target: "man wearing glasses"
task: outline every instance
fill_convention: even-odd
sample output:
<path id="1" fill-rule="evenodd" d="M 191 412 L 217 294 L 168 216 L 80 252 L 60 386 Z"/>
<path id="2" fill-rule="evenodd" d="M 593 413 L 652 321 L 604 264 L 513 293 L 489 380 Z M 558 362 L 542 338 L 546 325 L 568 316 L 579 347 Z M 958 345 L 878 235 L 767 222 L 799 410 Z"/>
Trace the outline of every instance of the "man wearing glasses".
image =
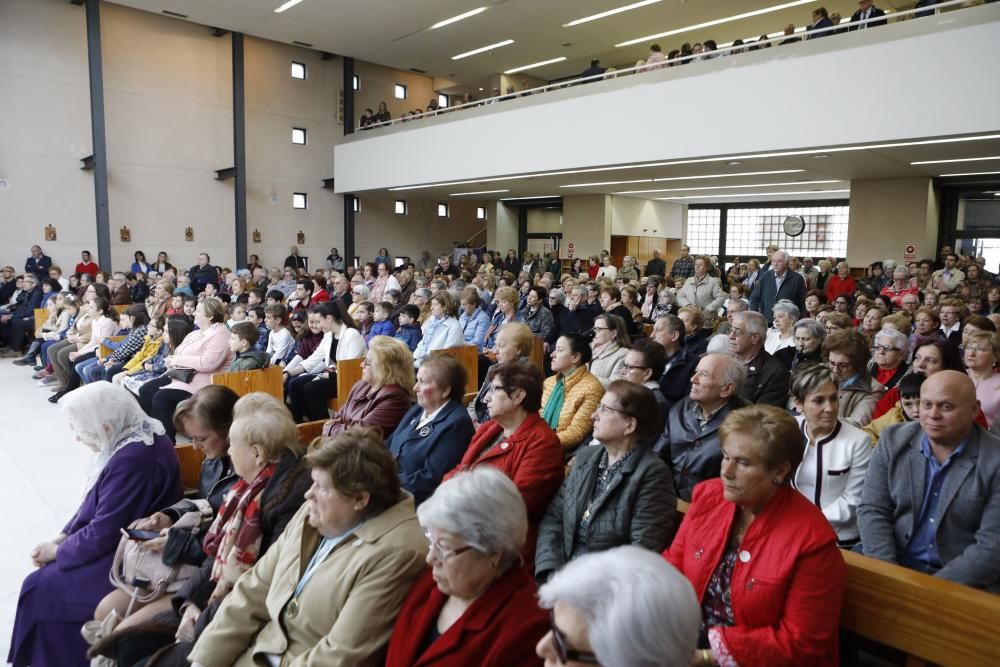
<path id="1" fill-rule="evenodd" d="M 788 399 L 789 371 L 783 364 L 763 349 L 767 326 L 764 316 L 757 312 L 744 312 L 735 314 L 729 336 L 729 350 L 745 363 L 747 371 L 746 381 L 738 390 L 739 396 L 748 402 L 756 404 L 768 404 L 784 408 Z"/>
<path id="2" fill-rule="evenodd" d="M 909 338 L 904 334 L 892 329 L 883 329 L 877 333 L 874 339 L 874 358 L 869 370 L 872 377 L 887 390 L 894 388 L 906 373 L 909 367 L 905 361 L 909 348 Z"/>

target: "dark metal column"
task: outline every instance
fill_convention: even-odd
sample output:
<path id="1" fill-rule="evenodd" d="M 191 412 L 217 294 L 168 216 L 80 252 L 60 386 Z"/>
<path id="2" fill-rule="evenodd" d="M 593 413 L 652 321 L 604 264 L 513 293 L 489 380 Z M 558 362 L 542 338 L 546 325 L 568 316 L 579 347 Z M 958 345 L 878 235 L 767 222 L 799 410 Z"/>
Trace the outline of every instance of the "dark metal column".
<path id="1" fill-rule="evenodd" d="M 518 224 L 517 247 L 518 256 L 522 256 L 527 249 L 528 231 L 528 208 L 523 206 L 518 206 Z"/>
<path id="2" fill-rule="evenodd" d="M 356 215 L 354 209 L 354 203 L 355 197 L 351 194 L 346 194 L 343 196 L 344 206 L 344 245 L 343 256 L 347 265 L 353 264 L 355 253 L 355 233 Z"/>
<path id="3" fill-rule="evenodd" d="M 353 82 L 355 71 L 353 57 L 343 57 L 343 102 L 344 106 L 343 115 L 344 136 L 354 133 L 355 117 L 355 98 Z"/>
<path id="4" fill-rule="evenodd" d="M 246 173 L 246 144 L 244 56 L 244 33 L 232 32 L 233 136 L 235 179 L 234 191 L 235 203 L 235 235 L 236 265 L 243 268 L 247 262 L 247 196 Z"/>
<path id="5" fill-rule="evenodd" d="M 97 256 L 99 265 L 103 271 L 111 271 L 111 241 L 109 215 L 107 161 L 103 83 L 102 50 L 100 23 L 100 0 L 86 0 L 86 21 L 88 56 L 92 128 L 92 143 L 95 196 L 97 242 Z"/>

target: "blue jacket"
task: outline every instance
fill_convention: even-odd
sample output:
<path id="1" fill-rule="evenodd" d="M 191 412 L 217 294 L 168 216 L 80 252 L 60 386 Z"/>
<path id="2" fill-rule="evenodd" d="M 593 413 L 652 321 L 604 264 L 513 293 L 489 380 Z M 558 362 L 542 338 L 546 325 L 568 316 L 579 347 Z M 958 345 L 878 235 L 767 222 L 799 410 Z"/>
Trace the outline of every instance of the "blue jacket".
<path id="1" fill-rule="evenodd" d="M 500 328 L 504 322 L 504 315 L 498 308 L 492 318 L 490 328 L 492 331 L 487 337 L 483 346 L 483 350 L 495 348 L 496 338 Z M 514 316 L 509 320 L 512 322 L 522 322 L 523 320 L 519 311 L 515 311 Z"/>
<path id="2" fill-rule="evenodd" d="M 11 312 L 13 321 L 22 320 L 34 320 L 34 309 L 42 307 L 43 293 L 40 287 L 36 286 L 19 305 Z"/>
<path id="3" fill-rule="evenodd" d="M 385 443 L 397 463 L 402 487 L 413 494 L 415 503 L 420 504 L 432 494 L 445 475 L 459 464 L 475 431 L 470 416 L 459 400 L 451 399 L 431 421 L 418 430 L 417 425 L 423 413 L 423 408 L 415 403 L 404 416 L 399 425 Z"/>
<path id="4" fill-rule="evenodd" d="M 371 330 L 366 338 L 366 343 L 371 341 L 369 340 L 376 336 L 382 335 L 390 337 L 395 337 L 396 329 L 391 320 L 388 319 L 381 322 L 375 322 L 372 326 Z"/>
<path id="5" fill-rule="evenodd" d="M 476 346 L 478 350 L 482 350 L 486 339 L 486 335 L 491 323 L 489 316 L 478 306 L 471 317 L 463 310 L 459 317 L 459 322 L 463 332 L 464 343 Z"/>
<path id="6" fill-rule="evenodd" d="M 396 338 L 407 344 L 412 353 L 415 350 L 422 338 L 422 330 L 418 324 L 410 324 L 408 325 L 400 326 L 395 335 Z"/>

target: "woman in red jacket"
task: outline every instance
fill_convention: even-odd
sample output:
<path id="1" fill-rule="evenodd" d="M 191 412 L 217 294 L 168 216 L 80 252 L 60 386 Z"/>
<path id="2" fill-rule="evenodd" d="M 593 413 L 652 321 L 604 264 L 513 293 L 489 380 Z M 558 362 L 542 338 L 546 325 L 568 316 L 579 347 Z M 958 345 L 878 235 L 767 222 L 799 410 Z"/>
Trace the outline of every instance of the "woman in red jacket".
<path id="1" fill-rule="evenodd" d="M 790 486 L 791 476 L 801 462 L 804 445 L 795 420 L 782 409 L 762 405 L 733 411 L 719 429 L 723 460 L 720 479 L 708 480 L 695 487 L 692 502 L 678 533 L 665 557 L 691 580 L 702 607 L 703 638 L 691 664 L 751 667 L 759 665 L 839 665 L 838 628 L 847 569 L 836 546 L 836 536 L 820 510 Z"/>
<path id="2" fill-rule="evenodd" d="M 827 303 L 833 303 L 837 297 L 842 295 L 846 297 L 850 300 L 853 300 L 856 289 L 856 280 L 851 276 L 849 266 L 846 261 L 842 261 L 837 264 L 837 273 L 828 279 L 825 286 L 825 292 L 827 299 Z"/>
<path id="3" fill-rule="evenodd" d="M 520 557 L 527 534 L 527 516 L 524 502 L 516 486 L 506 475 L 488 465 L 459 474 L 441 485 L 432 497 L 418 507 L 418 519 L 425 529 L 430 547 L 426 558 L 430 567 L 419 577 L 404 602 L 390 639 L 386 667 L 462 667 L 469 665 L 496 667 L 542 665 L 533 648 L 548 630 L 548 615 L 540 609 L 531 573 Z"/>
<path id="4" fill-rule="evenodd" d="M 526 560 L 533 561 L 538 524 L 563 480 L 564 468 L 563 449 L 556 434 L 540 416 L 543 377 L 539 367 L 525 362 L 512 362 L 501 367 L 492 375 L 490 390 L 485 398 L 491 419 L 479 427 L 459 465 L 444 477 L 446 481 L 460 471 L 468 470 L 480 465 L 490 465 L 499 469 L 514 481 L 526 504 L 529 524 L 529 535 L 525 545 Z"/>

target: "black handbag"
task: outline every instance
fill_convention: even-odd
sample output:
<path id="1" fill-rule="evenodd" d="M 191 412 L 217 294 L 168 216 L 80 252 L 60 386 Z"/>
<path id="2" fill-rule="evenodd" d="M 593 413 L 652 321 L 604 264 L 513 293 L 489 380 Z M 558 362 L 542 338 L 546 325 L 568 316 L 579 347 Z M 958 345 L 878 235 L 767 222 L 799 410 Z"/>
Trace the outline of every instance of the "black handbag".
<path id="1" fill-rule="evenodd" d="M 185 383 L 190 383 L 196 373 L 196 369 L 186 368 L 176 368 L 176 367 L 168 370 L 165 374 L 166 377 Z"/>

